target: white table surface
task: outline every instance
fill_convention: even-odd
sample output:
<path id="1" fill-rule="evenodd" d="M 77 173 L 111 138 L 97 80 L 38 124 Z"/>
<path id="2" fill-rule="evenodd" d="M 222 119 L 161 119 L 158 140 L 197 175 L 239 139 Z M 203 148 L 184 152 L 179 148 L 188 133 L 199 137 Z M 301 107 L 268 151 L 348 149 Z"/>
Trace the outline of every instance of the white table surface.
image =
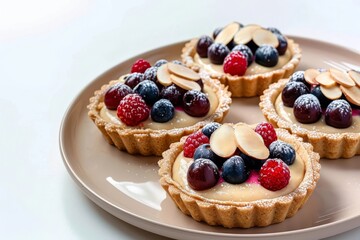
<path id="1" fill-rule="evenodd" d="M 359 1 L 250 1 L 107 1 L 73 0 L 51 1 L 44 0 L 22 1 L 4 1 L 0 2 L 0 78 L 2 90 L 0 96 L 1 111 L 0 116 L 1 141 L 0 162 L 0 232 L 3 239 L 167 239 L 125 223 L 99 208 L 84 196 L 66 171 L 61 158 L 58 145 L 58 133 L 62 118 L 68 106 L 76 95 L 94 78 L 109 68 L 130 57 L 157 47 L 209 33 L 217 26 L 222 26 L 234 20 L 244 23 L 257 23 L 264 26 L 276 26 L 284 33 L 327 41 L 360 51 Z M 330 239 L 360 239 L 360 228 L 329 238 Z"/>

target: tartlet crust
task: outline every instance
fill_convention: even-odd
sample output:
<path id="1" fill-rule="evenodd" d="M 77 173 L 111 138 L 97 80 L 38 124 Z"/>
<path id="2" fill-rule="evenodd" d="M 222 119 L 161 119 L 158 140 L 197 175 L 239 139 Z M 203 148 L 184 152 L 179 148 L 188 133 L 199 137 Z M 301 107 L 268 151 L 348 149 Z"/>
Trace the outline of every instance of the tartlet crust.
<path id="1" fill-rule="evenodd" d="M 295 123 L 288 122 L 277 114 L 275 107 L 275 102 L 277 98 L 282 91 L 289 79 L 283 79 L 278 82 L 270 85 L 269 89 L 265 90 L 263 95 L 261 96 L 259 105 L 265 118 L 272 124 L 277 127 L 286 129 L 292 133 L 302 138 L 313 145 L 315 151 L 319 153 L 321 158 L 335 159 L 342 158 L 349 158 L 360 154 L 360 133 L 326 133 L 304 129 Z"/>
<path id="2" fill-rule="evenodd" d="M 232 93 L 232 97 L 251 97 L 258 96 L 262 95 L 264 90 L 267 89 L 270 84 L 276 82 L 280 79 L 289 77 L 295 70 L 299 63 L 302 55 L 301 50 L 298 44 L 293 41 L 292 39 L 288 39 L 288 49 L 291 51 L 292 57 L 289 62 L 285 64 L 282 68 L 265 73 L 246 76 L 233 76 L 229 74 L 219 73 L 209 73 L 211 78 L 219 80 L 222 83 L 228 86 L 231 93 Z M 194 56 L 196 53 L 196 45 L 199 38 L 196 38 L 186 43 L 182 50 L 182 54 L 181 56 L 182 60 L 186 66 L 191 68 L 195 71 L 205 71 L 194 60 Z"/>
<path id="3" fill-rule="evenodd" d="M 182 138 L 180 142 L 171 144 L 170 149 L 163 153 L 163 158 L 158 163 L 160 167 L 159 172 L 161 185 L 183 213 L 190 216 L 197 221 L 203 221 L 210 225 L 220 225 L 229 228 L 237 227 L 248 228 L 257 226 L 262 227 L 281 222 L 290 217 L 294 216 L 312 194 L 320 177 L 320 172 L 319 155 L 313 151 L 311 145 L 303 142 L 300 138 L 289 134 L 285 129 L 276 129 L 279 139 L 293 144 L 298 155 L 305 160 L 305 171 L 304 178 L 296 190 L 290 193 L 276 198 L 259 200 L 248 202 L 221 201 L 205 198 L 196 194 L 191 193 L 185 189 L 172 178 L 172 167 L 176 158 L 182 150 L 185 138 Z"/>
<path id="4" fill-rule="evenodd" d="M 100 90 L 95 91 L 94 96 L 90 98 L 90 104 L 87 106 L 89 110 L 88 115 L 101 132 L 107 141 L 109 143 L 116 146 L 120 150 L 125 151 L 131 154 L 139 154 L 145 156 L 155 155 L 156 156 L 161 156 L 164 151 L 169 148 L 171 143 L 179 141 L 182 136 L 188 135 L 199 129 L 207 123 L 213 121 L 221 123 L 229 111 L 232 100 L 231 99 L 231 94 L 224 85 L 210 79 L 208 75 L 201 74 L 201 77 L 205 85 L 210 86 L 215 93 L 219 101 L 219 104 L 214 113 L 202 121 L 199 122 L 194 125 L 182 128 L 178 128 L 167 130 L 158 130 L 139 128 L 131 128 L 110 122 L 105 121 L 100 115 L 100 111 L 104 103 L 103 101 L 104 95 L 109 86 L 114 85 L 121 80 L 114 80 L 102 86 Z"/>

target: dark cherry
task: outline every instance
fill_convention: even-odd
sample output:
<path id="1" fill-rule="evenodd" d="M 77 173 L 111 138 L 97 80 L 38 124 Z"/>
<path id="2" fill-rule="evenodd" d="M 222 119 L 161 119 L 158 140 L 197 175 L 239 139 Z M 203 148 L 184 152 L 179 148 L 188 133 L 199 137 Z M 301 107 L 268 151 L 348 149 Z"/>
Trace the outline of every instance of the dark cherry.
<path id="1" fill-rule="evenodd" d="M 304 75 L 304 71 L 298 71 L 294 72 L 291 76 L 290 75 L 289 82 L 301 82 L 307 86 L 309 90 L 311 89 L 311 85 L 307 82 L 306 81 Z"/>
<path id="2" fill-rule="evenodd" d="M 223 44 L 221 43 L 213 43 L 208 49 L 208 57 L 211 62 L 211 63 L 219 65 L 223 64 L 223 62 L 225 58 L 230 52 L 229 48 Z"/>
<path id="3" fill-rule="evenodd" d="M 346 128 L 352 125 L 352 109 L 350 105 L 347 101 L 342 99 L 338 99 L 331 102 L 326 109 L 325 114 L 325 121 L 327 125 L 337 128 Z"/>
<path id="4" fill-rule="evenodd" d="M 289 107 L 293 107 L 295 100 L 300 96 L 304 94 L 308 94 L 309 93 L 309 89 L 306 86 L 306 85 L 300 82 L 288 82 L 282 91 L 282 100 L 285 106 Z"/>
<path id="5" fill-rule="evenodd" d="M 209 111 L 210 107 L 210 103 L 209 100 L 205 94 L 199 91 L 195 90 L 189 90 L 184 94 L 183 99 L 183 108 L 186 113 L 191 116 L 196 117 L 202 117 L 206 115 Z"/>
<path id="6" fill-rule="evenodd" d="M 252 63 L 254 58 L 253 54 L 251 50 L 247 45 L 239 44 L 240 45 L 236 45 L 232 50 L 232 52 L 234 51 L 238 51 L 240 52 L 246 57 L 247 61 L 247 66 L 248 66 Z"/>
<path id="7" fill-rule="evenodd" d="M 208 159 L 200 158 L 193 162 L 189 167 L 187 174 L 187 180 L 191 188 L 199 191 L 208 189 L 216 185 L 220 177 L 220 174 L 218 169 L 216 165 L 212 161 Z"/>
<path id="8" fill-rule="evenodd" d="M 176 86 L 176 85 L 173 84 L 163 88 L 160 93 L 160 97 L 164 99 L 168 99 L 174 106 L 178 106 L 182 103 L 183 93 L 184 95 L 184 90 L 181 89 Z"/>
<path id="9" fill-rule="evenodd" d="M 293 111 L 294 115 L 298 122 L 305 123 L 305 124 L 317 122 L 321 117 L 322 113 L 321 106 L 319 101 L 314 95 L 310 94 L 306 94 L 299 96 L 296 100 L 293 107 Z"/>
<path id="10" fill-rule="evenodd" d="M 288 44 L 287 40 L 285 36 L 280 34 L 274 34 L 276 35 L 279 42 L 279 44 L 277 48 L 276 48 L 278 52 L 278 53 L 280 56 L 284 55 L 287 49 L 288 45 Z"/>
<path id="11" fill-rule="evenodd" d="M 207 58 L 208 54 L 208 48 L 209 48 L 212 43 L 213 45 L 213 39 L 210 37 L 206 35 L 204 35 L 199 38 L 199 39 L 196 46 L 196 51 L 201 58 Z"/>
<path id="12" fill-rule="evenodd" d="M 108 109 L 113 110 L 117 109 L 118 106 L 121 100 L 127 95 L 133 93 L 133 91 L 130 87 L 126 85 L 121 83 L 117 83 L 109 88 L 106 92 L 104 97 L 104 101 L 105 105 Z"/>
<path id="13" fill-rule="evenodd" d="M 316 97 L 317 97 L 320 103 L 322 108 L 325 109 L 326 109 L 329 104 L 330 104 L 332 100 L 328 99 L 322 92 L 320 88 L 320 85 L 316 85 L 318 86 L 313 87 L 311 91 L 311 95 L 312 94 Z"/>
<path id="14" fill-rule="evenodd" d="M 275 34 L 280 34 L 281 36 L 281 33 L 277 28 L 273 27 L 269 27 L 266 29 Z"/>
<path id="15" fill-rule="evenodd" d="M 213 38 L 214 40 L 221 31 L 222 31 L 223 27 L 220 27 L 216 28 L 213 32 Z"/>
<path id="16" fill-rule="evenodd" d="M 144 74 L 142 73 L 136 73 L 138 72 L 130 74 L 125 78 L 125 84 L 131 88 L 132 89 L 139 83 L 144 80 Z"/>

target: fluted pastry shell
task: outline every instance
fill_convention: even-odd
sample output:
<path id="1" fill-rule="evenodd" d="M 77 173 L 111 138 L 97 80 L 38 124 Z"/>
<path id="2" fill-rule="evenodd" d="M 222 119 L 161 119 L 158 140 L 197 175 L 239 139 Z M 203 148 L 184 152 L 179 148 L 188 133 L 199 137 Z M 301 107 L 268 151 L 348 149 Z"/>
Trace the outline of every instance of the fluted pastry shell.
<path id="1" fill-rule="evenodd" d="M 315 151 L 319 153 L 321 158 L 335 159 L 342 158 L 349 158 L 360 154 L 360 132 L 334 133 L 326 133 L 318 131 L 305 129 L 294 123 L 287 121 L 278 115 L 275 106 L 276 98 L 280 95 L 288 80 L 289 79 L 283 79 L 278 82 L 270 85 L 269 89 L 265 90 L 263 95 L 260 98 L 260 103 L 259 105 L 265 118 L 274 126 L 286 129 L 292 133 L 302 138 L 313 145 Z"/>
<path id="2" fill-rule="evenodd" d="M 100 117 L 100 111 L 104 103 L 103 101 L 104 95 L 109 86 L 116 84 L 120 80 L 114 80 L 109 83 L 102 86 L 100 90 L 95 91 L 94 96 L 90 98 L 90 103 L 88 106 L 88 114 L 90 118 L 95 124 L 109 143 L 116 146 L 120 150 L 126 151 L 131 154 L 139 154 L 144 156 L 148 156 L 152 155 L 159 156 L 174 142 L 179 141 L 182 136 L 188 135 L 195 131 L 196 131 L 209 122 L 222 122 L 230 108 L 231 102 L 231 94 L 224 85 L 210 79 L 208 75 L 202 74 L 202 79 L 205 85 L 209 86 L 215 93 L 219 101 L 218 107 L 216 108 L 215 112 L 202 121 L 198 122 L 194 125 L 186 127 L 167 130 L 157 130 L 146 128 L 131 128 L 110 122 L 109 122 Z"/>
<path id="3" fill-rule="evenodd" d="M 315 188 L 320 176 L 320 172 L 319 155 L 313 151 L 311 145 L 303 142 L 300 138 L 289 134 L 286 130 L 280 129 L 276 129 L 277 134 L 279 139 L 292 144 L 295 148 L 297 154 L 304 160 L 305 166 L 304 178 L 298 187 L 293 191 L 288 194 L 279 197 L 246 202 L 223 201 L 205 198 L 195 193 L 191 193 L 184 188 L 172 178 L 172 167 L 177 157 L 183 149 L 185 138 L 180 141 L 171 145 L 169 150 L 163 153 L 163 158 L 158 163 L 160 167 L 159 172 L 161 185 L 183 213 L 190 216 L 197 221 L 203 221 L 210 225 L 220 225 L 228 228 L 239 227 L 243 228 L 258 227 L 262 227 L 281 222 L 290 217 L 294 216 L 311 195 Z"/>
<path id="4" fill-rule="evenodd" d="M 264 73 L 245 76 L 233 76 L 229 74 L 225 73 L 215 72 L 217 73 L 209 73 L 211 78 L 219 80 L 222 83 L 229 86 L 229 90 L 232 94 L 232 97 L 251 97 L 258 96 L 262 95 L 264 90 L 267 89 L 270 84 L 276 82 L 281 79 L 289 77 L 295 70 L 299 63 L 301 59 L 302 54 L 299 45 L 292 40 L 293 39 L 288 39 L 288 48 L 290 51 L 292 56 L 290 60 L 283 66 L 279 69 L 274 70 Z M 202 70 L 201 66 L 194 61 L 194 56 L 196 53 L 196 45 L 198 41 L 198 38 L 196 38 L 186 43 L 182 50 L 182 60 L 186 66 L 191 68 L 195 71 L 207 71 L 203 69 Z"/>

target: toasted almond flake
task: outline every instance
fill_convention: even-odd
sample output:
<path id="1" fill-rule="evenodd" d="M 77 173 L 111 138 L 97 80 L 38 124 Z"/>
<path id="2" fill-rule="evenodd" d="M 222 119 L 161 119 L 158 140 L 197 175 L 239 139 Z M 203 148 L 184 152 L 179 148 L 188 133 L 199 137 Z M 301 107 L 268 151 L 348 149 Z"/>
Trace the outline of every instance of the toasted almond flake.
<path id="1" fill-rule="evenodd" d="M 179 64 L 171 63 L 171 62 L 166 65 L 168 65 L 168 69 L 170 72 L 171 73 L 188 80 L 196 81 L 200 79 L 200 75 L 191 69 Z"/>
<path id="2" fill-rule="evenodd" d="M 172 84 L 172 82 L 170 76 L 170 72 L 168 70 L 167 64 L 164 64 L 160 66 L 157 71 L 157 78 L 160 83 L 164 86 L 168 86 Z"/>
<path id="3" fill-rule="evenodd" d="M 330 73 L 330 72 L 326 71 L 328 72 L 323 72 L 318 75 L 315 79 L 317 82 L 324 86 L 329 87 L 336 85 L 336 83 L 333 79 Z"/>
<path id="4" fill-rule="evenodd" d="M 246 44 L 251 41 L 253 37 L 253 33 L 258 29 L 261 29 L 261 27 L 257 25 L 248 25 L 242 28 L 235 34 L 234 38 L 234 42 L 237 44 Z"/>
<path id="5" fill-rule="evenodd" d="M 338 84 L 335 85 L 330 87 L 327 87 L 320 85 L 320 89 L 321 91 L 324 95 L 326 97 L 329 99 L 333 100 L 338 99 L 342 96 L 342 92 Z"/>
<path id="6" fill-rule="evenodd" d="M 269 157 L 269 150 L 265 145 L 261 136 L 254 131 L 250 126 L 243 124 L 237 124 L 234 129 L 235 137 L 235 142 L 238 148 L 245 154 L 251 157 L 258 159 L 265 159 Z"/>
<path id="7" fill-rule="evenodd" d="M 264 44 L 273 46 L 274 48 L 278 47 L 279 43 L 278 39 L 275 34 L 265 29 L 256 29 L 253 33 L 253 41 L 254 41 L 256 45 L 260 46 Z"/>
<path id="8" fill-rule="evenodd" d="M 316 78 L 320 73 L 317 69 L 307 69 L 304 73 L 304 75 L 305 81 L 312 85 L 316 85 L 319 83 L 315 80 Z"/>
<path id="9" fill-rule="evenodd" d="M 234 22 L 233 22 L 224 27 L 222 31 L 219 33 L 215 39 L 215 42 L 220 43 L 222 43 L 226 45 L 231 42 L 235 35 L 239 30 L 240 29 L 240 25 L 238 23 Z"/>
<path id="10" fill-rule="evenodd" d="M 196 82 L 195 81 L 187 80 L 183 78 L 177 76 L 173 74 L 170 74 L 171 81 L 178 86 L 186 90 L 194 90 L 201 91 L 201 89 L 200 85 Z"/>
<path id="11" fill-rule="evenodd" d="M 355 86 L 355 83 L 350 76 L 346 73 L 337 69 L 331 68 L 329 70 L 333 78 L 337 83 L 346 87 L 350 87 Z"/>
<path id="12" fill-rule="evenodd" d="M 234 129 L 231 125 L 227 124 L 222 124 L 217 130 L 213 132 L 210 138 L 210 146 L 213 152 L 219 156 L 222 157 L 226 158 L 232 156 L 235 152 L 237 148 L 235 141 Z"/>
<path id="13" fill-rule="evenodd" d="M 341 85 L 340 87 L 345 96 L 348 101 L 358 106 L 360 106 L 360 88 L 357 86 L 349 87 L 345 87 Z"/>
<path id="14" fill-rule="evenodd" d="M 360 73 L 356 71 L 352 70 L 351 69 L 348 73 L 349 75 L 352 79 L 357 85 L 358 86 L 360 87 Z"/>

